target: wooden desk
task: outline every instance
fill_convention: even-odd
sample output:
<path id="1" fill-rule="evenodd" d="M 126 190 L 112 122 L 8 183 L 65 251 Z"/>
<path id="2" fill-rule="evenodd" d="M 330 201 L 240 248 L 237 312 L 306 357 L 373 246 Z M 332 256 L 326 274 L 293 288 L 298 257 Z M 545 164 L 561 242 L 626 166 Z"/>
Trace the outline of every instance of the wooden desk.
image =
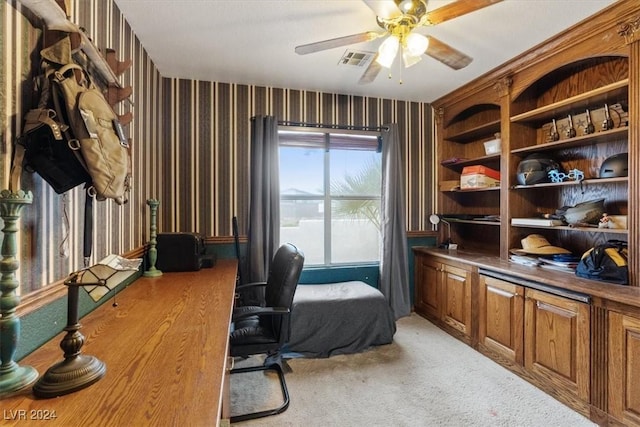
<path id="1" fill-rule="evenodd" d="M 17 426 L 34 425 L 38 420 L 41 426 L 216 426 L 223 415 L 223 400 L 228 403 L 228 387 L 225 387 L 227 363 L 229 326 L 232 312 L 237 264 L 235 260 L 219 260 L 213 268 L 189 273 L 167 273 L 157 278 L 141 278 L 117 295 L 118 308 L 108 301 L 81 320 L 83 334 L 86 340 L 82 352 L 96 357 L 106 363 L 106 375 L 88 388 L 58 398 L 37 400 L 29 389 L 20 394 L 0 401 L 2 425 Z M 42 375 L 51 364 L 63 359 L 59 345 L 64 332 L 22 360 L 19 364 L 34 366 Z M 66 311 L 60 314 L 60 321 L 66 323 Z M 44 420 L 45 416 L 54 414 L 56 419 Z"/>

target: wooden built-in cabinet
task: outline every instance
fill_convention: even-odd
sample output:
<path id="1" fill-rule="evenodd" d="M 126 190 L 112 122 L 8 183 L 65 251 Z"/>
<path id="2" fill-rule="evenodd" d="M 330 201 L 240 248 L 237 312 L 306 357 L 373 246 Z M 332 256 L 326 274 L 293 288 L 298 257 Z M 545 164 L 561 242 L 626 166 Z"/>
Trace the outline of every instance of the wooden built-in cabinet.
<path id="1" fill-rule="evenodd" d="M 498 358 L 504 363 L 512 363 L 523 366 L 524 360 L 523 346 L 524 342 L 524 287 L 513 283 L 481 274 L 479 278 L 479 339 L 478 348 L 485 353 L 491 353 L 494 358 Z"/>
<path id="2" fill-rule="evenodd" d="M 434 167 L 437 177 L 434 189 L 436 212 L 451 224 L 440 228 L 440 241 L 450 236 L 459 249 L 413 248 L 416 258 L 415 311 L 599 424 L 640 426 L 640 157 L 640 3 L 634 0 L 618 0 L 607 8 L 432 103 L 436 131 Z M 521 240 L 531 234 L 542 234 L 551 244 L 581 255 L 591 247 L 612 239 L 628 241 L 629 287 L 577 278 L 574 274 L 510 263 L 513 248 L 522 248 Z M 602 198 L 607 215 L 627 215 L 627 229 L 592 226 L 533 226 L 511 225 L 514 218 L 540 217 L 564 207 Z M 524 185 L 518 179 L 518 164 L 533 154 L 551 158 L 560 165 L 560 173 L 582 172 L 584 178 Z M 466 166 L 490 167 L 500 172 L 499 187 L 465 190 L 452 188 Z M 628 152 L 628 176 L 599 178 L 600 168 L 606 158 Z M 500 153 L 486 154 L 484 144 L 500 134 Z M 605 108 L 609 110 L 612 122 L 605 129 Z M 551 130 L 554 119 L 559 133 L 557 139 Z M 569 115 L 575 132 L 569 132 Z M 594 129 L 587 127 L 589 117 Z"/>
<path id="3" fill-rule="evenodd" d="M 478 350 L 518 372 L 559 399 L 588 415 L 590 368 L 589 352 L 590 336 L 590 318 L 589 305 L 571 299 L 530 288 L 480 273 L 479 278 Z"/>
<path id="4" fill-rule="evenodd" d="M 527 372 L 537 379 L 537 383 L 561 400 L 571 404 L 586 415 L 589 414 L 588 406 L 590 395 L 590 313 L 588 304 L 533 289 L 526 288 L 525 292 L 524 365 Z"/>
<path id="5" fill-rule="evenodd" d="M 638 19 L 640 5 L 630 0 L 621 0 L 599 14 L 542 44 L 454 92 L 433 102 L 436 127 L 437 213 L 451 222 L 451 237 L 458 247 L 508 259 L 511 249 L 521 247 L 521 240 L 529 234 L 542 234 L 553 244 L 581 254 L 591 247 L 611 239 L 627 240 L 637 227 L 637 215 L 633 208 L 637 196 L 630 190 L 640 179 L 637 169 L 640 139 L 637 127 L 640 120 L 638 92 L 640 85 L 637 70 L 640 66 Z M 628 229 L 564 226 L 511 226 L 512 218 L 540 217 L 544 214 L 554 214 L 561 208 L 604 197 L 605 212 L 610 215 L 628 215 Z M 573 170 L 581 171 L 585 178 L 523 185 L 517 179 L 519 162 L 532 155 L 544 156 L 558 162 L 560 174 L 570 175 Z M 451 190 L 448 184 L 460 179 L 464 167 L 476 165 L 492 168 L 501 173 L 500 187 Z M 622 153 L 629 153 L 629 175 L 603 179 L 599 177 L 600 167 L 607 157 Z M 487 155 L 484 144 L 499 135 L 501 142 L 501 152 Z M 640 266 L 638 250 L 630 245 L 631 278 Z M 610 127 L 604 128 L 605 110 L 609 111 Z M 557 139 L 550 136 L 554 119 L 558 135 Z M 569 135 L 569 115 L 576 134 Z M 592 132 L 587 131 L 588 118 L 594 127 Z M 441 231 L 443 241 L 448 229 Z"/>
<path id="6" fill-rule="evenodd" d="M 470 270 L 467 265 L 454 262 L 447 262 L 441 259 L 425 257 L 417 257 L 415 273 L 416 281 L 415 287 L 416 295 L 416 309 L 426 317 L 444 327 L 451 333 L 468 343 L 471 335 L 471 293 Z"/>
<path id="7" fill-rule="evenodd" d="M 627 425 L 640 425 L 640 315 L 630 315 L 614 312 L 610 312 L 609 317 L 608 392 L 608 408 L 610 414 Z"/>

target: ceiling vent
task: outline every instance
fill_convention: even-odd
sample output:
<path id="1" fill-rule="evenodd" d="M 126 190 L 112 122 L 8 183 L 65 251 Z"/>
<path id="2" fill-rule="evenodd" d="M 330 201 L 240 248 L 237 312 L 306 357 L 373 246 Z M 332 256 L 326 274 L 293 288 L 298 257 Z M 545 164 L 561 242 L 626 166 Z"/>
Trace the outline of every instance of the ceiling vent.
<path id="1" fill-rule="evenodd" d="M 338 64 L 340 66 L 349 66 L 364 67 L 368 66 L 374 57 L 376 52 L 362 51 L 346 50 L 340 60 Z"/>

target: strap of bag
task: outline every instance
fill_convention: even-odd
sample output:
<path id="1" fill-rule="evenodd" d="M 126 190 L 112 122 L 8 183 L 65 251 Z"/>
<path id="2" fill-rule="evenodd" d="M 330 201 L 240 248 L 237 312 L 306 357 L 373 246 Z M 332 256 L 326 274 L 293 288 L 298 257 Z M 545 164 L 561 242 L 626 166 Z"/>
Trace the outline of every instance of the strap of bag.
<path id="1" fill-rule="evenodd" d="M 83 252 L 83 257 L 84 267 L 89 267 L 89 263 L 92 251 L 93 208 L 93 201 L 94 197 L 90 193 L 89 189 L 87 189 L 85 199 L 84 223 Z"/>
<path id="2" fill-rule="evenodd" d="M 66 126 L 64 133 L 67 143 L 81 165 L 88 173 L 89 171 L 85 161 L 80 151 L 80 143 L 71 132 L 70 127 Z M 53 74 L 55 80 L 59 83 L 66 79 L 65 74 L 68 70 L 75 69 L 80 69 L 84 74 L 84 70 L 79 66 L 75 64 L 67 64 L 59 70 L 49 69 L 46 73 L 47 79 Z M 62 93 L 57 85 L 51 85 L 50 90 L 52 93 L 53 102 L 55 110 L 59 117 L 63 117 L 63 112 L 65 111 L 61 103 Z"/>

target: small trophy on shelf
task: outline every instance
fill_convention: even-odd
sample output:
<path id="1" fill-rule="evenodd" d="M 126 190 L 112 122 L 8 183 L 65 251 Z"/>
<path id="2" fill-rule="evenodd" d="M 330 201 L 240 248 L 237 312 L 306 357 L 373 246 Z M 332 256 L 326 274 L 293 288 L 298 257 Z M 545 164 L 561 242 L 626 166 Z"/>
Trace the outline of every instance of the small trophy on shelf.
<path id="1" fill-rule="evenodd" d="M 591 118 L 590 111 L 589 109 L 586 109 L 586 123 L 587 123 L 584 129 L 584 134 L 591 134 L 595 132 L 595 127 L 592 122 Z"/>
<path id="2" fill-rule="evenodd" d="M 553 142 L 558 141 L 560 137 L 555 119 L 552 119 L 552 126 L 551 126 L 548 138 L 548 142 Z"/>
<path id="3" fill-rule="evenodd" d="M 573 120 L 571 115 L 569 113 L 568 118 L 568 127 L 566 131 L 566 134 L 567 138 L 572 138 L 576 136 L 576 131 L 573 124 Z"/>
<path id="4" fill-rule="evenodd" d="M 603 121 L 602 126 L 602 130 L 604 131 L 608 130 L 613 129 L 614 126 L 613 121 L 611 118 L 609 109 L 608 104 L 604 104 L 604 110 L 605 118 Z"/>

